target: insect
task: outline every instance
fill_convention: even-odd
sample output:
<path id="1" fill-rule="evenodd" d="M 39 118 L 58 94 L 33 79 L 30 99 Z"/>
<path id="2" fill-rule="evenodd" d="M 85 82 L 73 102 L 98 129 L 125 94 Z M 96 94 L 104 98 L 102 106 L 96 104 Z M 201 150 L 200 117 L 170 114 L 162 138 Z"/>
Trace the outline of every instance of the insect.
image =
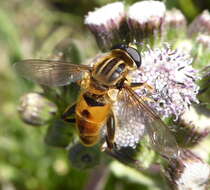
<path id="1" fill-rule="evenodd" d="M 139 119 L 136 117 L 144 117 L 146 128 L 152 147 L 163 156 L 172 157 L 176 156 L 178 152 L 176 141 L 168 128 L 156 113 L 148 105 L 143 98 L 134 91 L 134 88 L 147 88 L 146 84 L 130 82 L 127 76 L 129 72 L 141 67 L 141 56 L 137 49 L 127 44 L 119 44 L 114 47 L 108 52 L 100 56 L 94 61 L 93 66 L 83 65 L 77 65 L 66 62 L 58 61 L 31 59 L 21 61 L 15 64 L 15 68 L 19 74 L 26 78 L 34 81 L 42 85 L 53 86 L 64 86 L 77 81 L 80 85 L 82 90 L 76 104 L 67 108 L 62 117 L 64 120 L 68 121 L 68 116 L 75 112 L 75 118 L 77 129 L 81 142 L 86 146 L 92 146 L 99 141 L 101 128 L 106 125 L 106 133 L 105 137 L 108 149 L 112 150 L 115 145 L 115 129 L 118 127 L 124 127 L 117 124 L 112 105 L 119 97 L 123 103 L 124 101 L 125 119 L 127 113 L 133 113 L 133 119 Z M 119 120 L 123 120 L 123 118 L 118 118 Z"/>

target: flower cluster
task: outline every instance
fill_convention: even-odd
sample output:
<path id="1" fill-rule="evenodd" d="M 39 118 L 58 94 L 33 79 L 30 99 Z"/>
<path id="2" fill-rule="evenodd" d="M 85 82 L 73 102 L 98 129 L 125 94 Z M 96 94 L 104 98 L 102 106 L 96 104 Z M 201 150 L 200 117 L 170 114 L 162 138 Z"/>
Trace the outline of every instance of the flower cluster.
<path id="1" fill-rule="evenodd" d="M 138 2 L 129 7 L 128 12 L 125 11 L 124 3 L 118 2 L 107 5 L 92 12 L 89 12 L 85 19 L 85 23 L 94 35 L 99 46 L 103 50 L 108 50 L 115 44 L 124 41 L 141 41 L 146 38 L 151 37 L 151 35 L 156 39 L 159 35 L 161 33 L 164 21 L 164 17 L 166 9 L 164 3 L 157 1 L 141 1 L 143 2 Z"/>
<path id="2" fill-rule="evenodd" d="M 177 120 L 180 115 L 184 113 L 192 102 L 199 103 L 196 97 L 199 88 L 195 82 L 199 78 L 196 70 L 192 66 L 192 59 L 189 54 L 187 54 L 178 49 L 174 50 L 166 43 L 163 48 L 155 48 L 157 49 L 148 48 L 142 52 L 142 66 L 128 75 L 129 79 L 133 82 L 147 83 L 149 85 L 154 88 L 152 92 L 146 90 L 146 88 L 137 90 L 135 91 L 141 96 L 149 97 L 153 100 L 148 103 L 158 114 L 164 118 L 172 116 Z M 95 36 L 100 48 L 104 50 L 110 48 L 120 40 L 125 42 L 128 39 L 138 44 L 142 39 L 156 37 L 162 34 L 163 28 L 170 28 L 185 27 L 186 23 L 186 20 L 182 13 L 178 10 L 166 11 L 165 5 L 161 2 L 155 1 L 141 1 L 143 2 L 138 2 L 129 7 L 128 11 L 126 14 L 123 4 L 119 2 L 108 5 L 89 13 L 85 18 L 85 22 Z M 145 127 L 141 118 L 137 121 L 132 119 L 132 114 L 130 117 L 118 122 L 125 127 L 116 130 L 115 142 L 120 147 L 135 147 L 145 134 Z M 115 113 L 119 118 L 124 116 L 122 109 L 122 102 L 119 101 L 114 104 Z M 121 36 L 122 32 L 126 30 L 129 31 L 129 36 Z M 109 14 L 110 11 L 116 14 Z M 103 17 L 99 16 L 103 13 Z"/>
<path id="3" fill-rule="evenodd" d="M 128 78 L 133 82 L 146 83 L 154 89 L 151 91 L 145 88 L 134 90 L 142 97 L 149 97 L 148 105 L 154 110 L 163 118 L 174 117 L 174 128 L 176 137 L 183 147 L 191 147 L 195 146 L 205 138 L 208 134 L 209 127 L 206 124 L 205 127 L 201 127 L 201 123 L 194 122 L 196 117 L 192 116 L 192 111 L 189 112 L 192 103 L 199 103 L 197 96 L 199 92 L 199 87 L 196 83 L 200 78 L 197 70 L 192 67 L 193 60 L 190 54 L 192 49 L 192 43 L 186 37 L 187 45 L 183 43 L 185 47 L 174 49 L 166 43 L 161 47 L 158 45 L 160 41 L 170 41 L 174 42 L 174 38 L 186 36 L 186 31 L 191 36 L 200 33 L 209 34 L 209 13 L 206 11 L 200 16 L 187 28 L 187 22 L 183 14 L 178 10 L 166 10 L 165 6 L 162 2 L 156 1 L 142 1 L 134 4 L 129 7 L 127 12 L 123 8 L 123 4 L 118 2 L 121 8 L 117 10 L 117 3 L 110 4 L 95 11 L 90 13 L 86 16 L 85 23 L 88 26 L 95 36 L 100 49 L 107 50 L 118 42 L 132 42 L 136 44 L 140 44 L 142 59 L 142 64 L 140 68 L 128 74 Z M 210 174 L 209 165 L 190 150 L 184 149 L 176 160 L 170 160 L 165 174 L 170 183 L 170 187 L 177 189 L 203 189 L 207 187 L 207 182 Z M 135 148 L 137 143 L 141 142 L 146 133 L 146 129 L 141 117 L 134 120 L 132 114 L 127 114 L 128 118 L 124 118 L 118 121 L 124 128 L 116 128 L 116 134 L 115 141 L 118 147 L 131 147 Z M 123 103 L 119 100 L 114 105 L 115 115 L 120 118 L 124 116 Z M 202 44 L 205 48 L 209 46 L 208 36 L 201 35 L 197 36 L 196 42 Z M 90 15 L 99 15 L 103 12 L 103 19 L 97 18 L 97 23 Z M 190 113 L 192 117 L 189 122 L 186 122 L 186 116 Z M 105 29 L 109 30 L 111 28 L 110 32 L 105 34 Z M 108 12 L 115 12 L 114 16 Z M 109 11 L 105 10 L 109 5 Z M 202 121 L 201 116 L 198 121 Z M 101 21 L 99 26 L 99 20 Z"/>
<path id="4" fill-rule="evenodd" d="M 193 119 L 187 120 L 186 117 L 192 117 L 192 113 L 188 115 L 194 104 L 200 103 L 197 96 L 200 92 L 197 82 L 200 78 L 197 70 L 193 66 L 197 64 L 198 59 L 194 63 L 190 51 L 186 53 L 183 49 L 175 48 L 170 43 L 169 31 L 174 30 L 177 37 L 181 28 L 185 31 L 185 36 L 188 41 L 185 29 L 187 28 L 188 37 L 197 35 L 197 33 L 204 33 L 196 36 L 197 42 L 209 48 L 209 36 L 210 17 L 207 11 L 203 12 L 201 16 L 197 17 L 188 29 L 186 25 L 186 20 L 183 14 L 178 10 L 167 11 L 163 2 L 157 1 L 141 1 L 132 5 L 126 10 L 124 4 L 121 2 L 112 3 L 88 13 L 84 21 L 87 26 L 94 35 L 100 49 L 104 51 L 109 51 L 111 47 L 119 43 L 134 43 L 141 54 L 142 60 L 142 64 L 140 68 L 129 72 L 126 79 L 131 82 L 136 83 L 146 84 L 149 88 L 137 88 L 135 91 L 155 113 L 163 119 L 171 119 L 170 122 L 173 123 L 174 135 L 180 147 L 181 155 L 173 159 L 168 159 L 168 164 L 165 168 L 165 175 L 172 186 L 176 189 L 205 189 L 210 173 L 209 166 L 202 157 L 198 157 L 190 148 L 197 146 L 208 134 L 209 126 L 200 127 L 200 122 L 196 123 L 194 119 L 201 120 L 198 116 Z M 40 120 L 46 123 L 39 111 L 33 111 L 37 109 L 51 108 L 52 110 L 47 109 L 48 116 L 53 118 L 54 123 L 50 123 L 45 142 L 50 145 L 62 147 L 68 147 L 70 160 L 79 168 L 87 168 L 92 167 L 99 162 L 99 153 L 96 154 L 97 159 L 94 163 L 95 153 L 95 149 L 87 149 L 80 145 L 72 145 L 73 137 L 67 129 L 65 122 L 52 117 L 52 113 L 58 112 L 54 105 L 52 105 L 45 101 L 40 108 L 25 96 L 26 104 L 21 103 L 21 109 L 19 109 L 21 116 L 24 121 L 33 125 L 38 123 L 33 123 L 35 113 L 35 122 Z M 113 112 L 120 127 L 116 127 L 115 132 L 115 143 L 119 151 L 130 148 L 140 154 L 138 149 L 147 133 L 147 126 L 142 118 L 145 115 L 136 113 L 139 117 L 134 117 L 133 112 L 127 113 L 125 118 L 125 112 L 130 110 L 123 107 L 127 106 L 120 98 L 113 105 Z M 59 97 L 66 97 L 66 92 L 73 86 L 59 89 Z M 64 111 L 60 107 L 60 102 L 56 102 L 59 112 Z M 209 74 L 208 80 L 204 90 L 209 88 Z M 102 137 L 106 131 L 105 126 L 102 132 Z M 161 40 L 169 42 L 160 44 Z M 184 130 L 185 135 L 181 134 Z M 199 115 L 204 114 L 199 112 Z M 191 126 L 193 121 L 193 128 Z"/>

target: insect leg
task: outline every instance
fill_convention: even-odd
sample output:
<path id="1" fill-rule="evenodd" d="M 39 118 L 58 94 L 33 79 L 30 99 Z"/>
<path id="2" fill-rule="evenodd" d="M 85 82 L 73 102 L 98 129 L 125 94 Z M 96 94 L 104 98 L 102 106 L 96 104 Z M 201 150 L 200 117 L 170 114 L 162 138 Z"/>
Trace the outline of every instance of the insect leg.
<path id="1" fill-rule="evenodd" d="M 64 121 L 71 123 L 75 123 L 75 118 L 70 117 L 75 113 L 76 103 L 68 107 L 67 108 L 64 112 L 61 117 Z"/>
<path id="2" fill-rule="evenodd" d="M 115 119 L 113 113 L 109 116 L 109 117 L 107 121 L 107 133 L 106 138 L 107 146 L 111 151 L 114 147 L 114 143 L 115 131 Z"/>
<path id="3" fill-rule="evenodd" d="M 133 90 L 145 88 L 149 91 L 152 92 L 154 91 L 154 87 L 153 87 L 150 85 L 146 83 L 131 83 L 130 86 L 132 89 Z M 150 99 L 152 98 L 146 97 L 142 97 L 143 100 L 148 102 L 153 101 L 155 100 Z"/>
<path id="4" fill-rule="evenodd" d="M 154 91 L 154 87 L 153 87 L 145 82 L 146 83 L 131 83 L 130 86 L 133 90 L 138 89 L 145 88 L 149 90 L 150 91 Z"/>

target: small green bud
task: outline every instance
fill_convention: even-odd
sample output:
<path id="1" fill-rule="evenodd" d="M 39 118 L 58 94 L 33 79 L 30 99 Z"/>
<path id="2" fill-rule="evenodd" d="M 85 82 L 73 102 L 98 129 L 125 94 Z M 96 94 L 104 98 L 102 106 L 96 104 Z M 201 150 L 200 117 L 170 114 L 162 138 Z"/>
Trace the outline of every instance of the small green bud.
<path id="1" fill-rule="evenodd" d="M 61 120 L 56 120 L 51 123 L 51 124 L 48 128 L 47 133 L 44 140 L 45 140 L 45 143 L 51 146 L 59 147 L 63 148 L 67 147 L 72 140 L 73 138 L 73 126 L 69 125 L 65 122 Z"/>
<path id="2" fill-rule="evenodd" d="M 72 165 L 72 167 L 74 167 L 78 169 L 87 169 L 92 168 L 98 165 L 100 161 L 100 153 L 101 155 L 100 149 L 98 146 L 88 147 L 86 147 L 79 143 L 76 144 L 70 148 L 68 155 L 70 161 Z"/>

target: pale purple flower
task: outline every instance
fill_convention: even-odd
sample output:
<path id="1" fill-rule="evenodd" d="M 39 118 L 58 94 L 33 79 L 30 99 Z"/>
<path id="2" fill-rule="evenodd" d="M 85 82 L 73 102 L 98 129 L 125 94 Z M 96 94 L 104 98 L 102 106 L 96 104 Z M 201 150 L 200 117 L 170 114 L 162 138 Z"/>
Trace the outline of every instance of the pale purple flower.
<path id="1" fill-rule="evenodd" d="M 192 66 L 192 58 L 187 54 L 177 49 L 173 51 L 166 43 L 163 48 L 150 49 L 142 53 L 142 66 L 137 70 L 131 73 L 133 82 L 145 82 L 154 88 L 154 92 L 149 92 L 146 90 L 145 89 L 137 91 L 140 95 L 146 95 L 149 93 L 149 95 L 154 101 L 149 102 L 149 105 L 160 114 L 163 118 L 173 116 L 177 119 L 181 114 L 183 114 L 188 107 L 192 102 L 199 103 L 196 97 L 199 88 L 195 82 L 199 77 L 197 72 Z"/>

